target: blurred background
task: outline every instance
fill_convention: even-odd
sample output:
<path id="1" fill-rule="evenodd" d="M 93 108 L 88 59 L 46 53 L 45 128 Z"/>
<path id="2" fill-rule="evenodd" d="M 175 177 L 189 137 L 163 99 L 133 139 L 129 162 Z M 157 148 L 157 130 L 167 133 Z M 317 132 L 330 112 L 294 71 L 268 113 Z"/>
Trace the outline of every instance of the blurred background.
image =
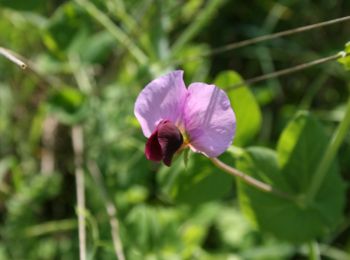
<path id="1" fill-rule="evenodd" d="M 234 70 L 246 79 L 337 53 L 342 50 L 350 35 L 349 22 L 342 23 L 206 57 L 200 56 L 211 50 L 230 43 L 280 31 L 349 15 L 350 1 L 336 1 L 254 0 L 250 1 L 196 0 L 0 0 L 0 45 L 21 55 L 29 63 L 29 69 L 24 71 L 0 56 L 0 259 L 78 259 L 79 246 L 78 242 L 75 177 L 76 166 L 74 159 L 82 157 L 86 191 L 87 251 L 89 259 L 115 259 L 109 219 L 105 206 L 107 200 L 117 208 L 122 244 L 127 259 L 307 259 L 305 246 L 279 240 L 270 234 L 257 230 L 242 213 L 239 206 L 234 178 L 214 168 L 204 157 L 193 155 L 186 169 L 179 158 L 171 169 L 146 160 L 143 152 L 146 141 L 133 114 L 133 106 L 137 95 L 150 80 L 176 68 L 185 70 L 185 82 L 214 82 L 222 71 Z M 290 118 L 300 109 L 309 110 L 319 118 L 330 134 L 342 117 L 348 94 L 350 76 L 337 62 L 330 62 L 301 72 L 259 83 L 250 87 L 258 107 L 256 129 L 245 131 L 233 144 L 240 147 L 259 145 L 274 148 L 281 132 Z M 344 259 L 350 250 L 350 207 L 346 206 L 344 221 L 334 230 L 319 240 L 323 259 Z M 339 160 L 342 177 L 349 180 L 350 166 L 350 136 L 341 149 Z M 83 156 L 72 148 L 72 126 L 83 128 Z M 248 125 L 251 106 L 245 108 Z"/>

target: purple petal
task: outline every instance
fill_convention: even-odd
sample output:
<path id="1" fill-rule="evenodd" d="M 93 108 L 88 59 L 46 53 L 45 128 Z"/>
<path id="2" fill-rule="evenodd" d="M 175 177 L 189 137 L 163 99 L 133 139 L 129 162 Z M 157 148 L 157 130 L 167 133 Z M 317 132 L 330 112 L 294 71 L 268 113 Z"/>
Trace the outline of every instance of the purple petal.
<path id="1" fill-rule="evenodd" d="M 235 115 L 231 107 L 230 102 L 225 92 L 213 85 L 209 85 L 202 83 L 192 83 L 188 89 L 188 95 L 184 110 L 184 115 L 185 127 L 190 139 L 191 148 L 195 151 L 203 153 L 209 157 L 217 157 L 227 149 L 231 144 L 235 133 L 236 123 Z"/>
<path id="2" fill-rule="evenodd" d="M 141 92 L 137 98 L 134 109 L 134 113 L 140 124 L 145 136 L 148 137 L 152 134 L 161 120 L 169 120 L 175 124 L 181 121 L 183 107 L 187 92 L 183 79 L 183 71 L 174 71 L 158 78 L 149 83 Z"/>

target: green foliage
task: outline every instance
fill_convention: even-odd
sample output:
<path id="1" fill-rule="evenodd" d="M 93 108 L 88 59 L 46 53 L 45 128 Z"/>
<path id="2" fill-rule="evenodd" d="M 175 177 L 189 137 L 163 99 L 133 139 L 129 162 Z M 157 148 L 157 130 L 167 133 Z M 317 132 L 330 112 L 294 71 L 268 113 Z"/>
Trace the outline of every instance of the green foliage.
<path id="1" fill-rule="evenodd" d="M 184 46 L 186 44 L 194 37 L 195 37 L 206 24 L 210 22 L 210 20 L 215 13 L 218 9 L 224 2 L 224 0 L 213 0 L 209 2 L 208 2 L 205 7 L 198 11 L 200 12 L 196 14 L 197 18 L 192 20 L 190 24 L 183 32 L 179 37 L 175 43 L 174 43 L 172 51 L 172 57 L 175 57 L 178 53 Z"/>
<path id="2" fill-rule="evenodd" d="M 210 161 L 207 158 L 200 154 L 190 153 L 187 165 L 182 160 L 178 159 L 173 163 L 172 167 L 162 167 L 158 174 L 158 180 L 163 192 L 167 199 L 174 203 L 185 203 L 193 206 L 213 200 L 216 200 L 221 198 L 228 194 L 232 185 L 232 177 L 214 167 Z"/>
<path id="3" fill-rule="evenodd" d="M 47 2 L 44 0 L 36 0 L 20 1 L 4 0 L 0 0 L 0 6 L 10 7 L 11 8 L 23 11 L 28 11 L 32 10 L 37 9 Z"/>
<path id="4" fill-rule="evenodd" d="M 335 163 L 328 172 L 314 200 L 308 203 L 305 202 L 305 197 L 316 169 L 328 144 L 328 139 L 319 123 L 311 116 L 306 113 L 299 113 L 289 124 L 283 132 L 278 142 L 277 152 L 264 148 L 248 148 L 245 154 L 238 160 L 238 167 L 243 171 L 279 189 L 292 195 L 295 199 L 292 201 L 259 191 L 243 183 L 239 185 L 239 193 L 241 206 L 248 217 L 260 228 L 275 235 L 281 239 L 296 243 L 300 243 L 315 239 L 333 229 L 342 219 L 345 200 L 345 187 L 339 175 L 338 169 Z"/>
<path id="5" fill-rule="evenodd" d="M 349 75 L 341 66 L 333 66 L 332 62 L 280 78 L 227 91 L 237 116 L 237 132 L 233 146 L 221 158 L 231 166 L 238 166 L 247 173 L 297 197 L 295 202 L 279 199 L 239 182 L 237 191 L 234 186 L 235 178 L 217 169 L 204 155 L 189 153 L 186 161 L 181 154 L 170 168 L 152 163 L 145 158 L 144 147 L 146 140 L 133 113 L 133 105 L 140 90 L 151 80 L 171 70 L 184 69 L 185 82 L 215 82 L 221 89 L 226 89 L 242 80 L 338 52 L 350 31 L 347 23 L 331 25 L 320 32 L 315 30 L 224 53 L 202 57 L 212 49 L 229 43 L 322 21 L 327 17 L 341 17 L 350 7 L 350 1 L 215 1 L 131 0 L 0 0 L 0 46 L 13 50 L 28 60 L 29 70 L 23 71 L 1 56 L 0 67 L 0 259 L 78 259 L 79 245 L 71 127 L 79 123 L 84 129 L 83 165 L 85 178 L 88 259 L 116 259 L 110 225 L 101 188 L 89 174 L 91 162 L 97 164 L 106 194 L 116 207 L 123 246 L 127 259 L 243 259 L 304 259 L 305 250 L 294 243 L 317 237 L 324 259 L 348 259 L 350 241 L 348 223 L 349 209 L 343 206 L 350 201 L 343 195 L 348 182 L 350 139 L 348 134 L 338 152 L 339 164 L 333 163 L 314 199 L 308 205 L 304 196 L 313 182 L 316 167 L 337 124 L 343 120 L 348 91 Z M 291 120 L 291 116 L 301 108 L 310 110 Z M 53 168 L 47 177 L 45 167 Z M 348 65 L 348 57 L 339 60 Z M 325 128 L 326 136 L 321 128 L 319 120 Z M 267 148 L 277 146 L 277 152 Z M 254 229 L 246 216 L 256 225 Z"/>
<path id="6" fill-rule="evenodd" d="M 344 56 L 338 59 L 338 62 L 344 65 L 344 66 L 346 70 L 350 70 L 350 42 L 348 42 L 345 46 L 345 50 L 343 51 L 344 55 Z"/>
<path id="7" fill-rule="evenodd" d="M 36 216 L 43 214 L 42 209 L 42 205 L 57 194 L 61 188 L 61 179 L 59 175 L 47 176 L 38 175 L 22 184 L 9 200 L 5 203 L 8 210 L 8 214 L 5 220 L 5 224 L 0 231 L 4 234 L 6 245 L 10 250 L 14 258 L 19 259 L 27 258 L 27 254 L 33 247 L 37 246 L 34 240 L 27 243 L 23 244 L 22 241 L 26 239 L 27 234 L 27 229 L 32 225 L 37 223 L 37 219 Z M 50 254 L 45 256 L 50 258 Z M 21 248 L 21 251 L 16 249 Z M 42 255 L 45 255 L 44 251 Z"/>
<path id="8" fill-rule="evenodd" d="M 227 90 L 230 101 L 233 108 L 235 112 L 237 121 L 236 132 L 234 144 L 237 146 L 244 146 L 250 143 L 259 131 L 261 127 L 262 116 L 261 113 L 260 108 L 253 94 L 250 89 L 246 86 L 241 86 L 237 88 L 232 88 L 236 85 L 243 82 L 243 80 L 239 74 L 233 71 L 224 71 L 217 76 L 215 80 L 215 84 L 220 87 Z"/>
<path id="9" fill-rule="evenodd" d="M 49 98 L 48 103 L 49 111 L 57 116 L 61 122 L 68 124 L 73 124 L 78 122 L 83 119 L 87 112 L 86 102 L 86 98 L 79 90 L 69 87 L 64 87 L 54 92 Z"/>

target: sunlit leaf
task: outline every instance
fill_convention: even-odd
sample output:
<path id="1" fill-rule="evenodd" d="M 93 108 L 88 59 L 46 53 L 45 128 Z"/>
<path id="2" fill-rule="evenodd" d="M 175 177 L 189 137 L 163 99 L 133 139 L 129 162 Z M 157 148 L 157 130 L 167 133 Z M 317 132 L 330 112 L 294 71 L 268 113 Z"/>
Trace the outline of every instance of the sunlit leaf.
<path id="1" fill-rule="evenodd" d="M 262 118 L 261 112 L 258 104 L 253 94 L 247 86 L 242 86 L 238 88 L 234 89 L 229 89 L 234 85 L 242 82 L 243 80 L 237 72 L 231 71 L 227 71 L 219 73 L 215 80 L 215 84 L 222 89 L 226 89 L 236 116 L 237 121 L 236 132 L 234 143 L 237 146 L 244 146 L 250 143 L 255 136 L 260 130 Z"/>
<path id="2" fill-rule="evenodd" d="M 238 161 L 238 167 L 246 173 L 294 196 L 296 200 L 292 201 L 262 192 L 244 183 L 239 182 L 239 197 L 243 211 L 256 226 L 263 231 L 274 234 L 278 238 L 296 243 L 300 243 L 318 238 L 333 229 L 341 221 L 345 200 L 345 186 L 339 175 L 336 163 L 332 166 L 314 200 L 308 204 L 303 202 L 303 197 L 308 189 L 313 176 L 328 143 L 328 139 L 319 123 L 308 114 L 302 113 L 295 117 L 283 132 L 279 141 L 277 152 L 264 148 L 249 148 L 246 152 Z"/>

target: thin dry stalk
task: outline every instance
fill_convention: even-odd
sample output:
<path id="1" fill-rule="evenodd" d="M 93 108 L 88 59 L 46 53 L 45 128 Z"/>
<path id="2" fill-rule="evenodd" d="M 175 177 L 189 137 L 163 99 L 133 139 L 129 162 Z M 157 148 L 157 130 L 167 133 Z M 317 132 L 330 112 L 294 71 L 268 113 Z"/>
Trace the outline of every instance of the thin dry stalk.
<path id="1" fill-rule="evenodd" d="M 217 158 L 209 158 L 213 163 L 215 165 L 219 168 L 233 176 L 237 177 L 241 180 L 250 185 L 264 192 L 273 194 L 277 196 L 288 200 L 295 201 L 295 198 L 289 194 L 288 194 L 273 187 L 244 173 L 228 165 L 221 161 Z"/>
<path id="2" fill-rule="evenodd" d="M 102 176 L 102 175 L 99 168 L 96 163 L 97 162 L 92 161 L 88 161 L 88 168 L 95 182 L 99 188 L 102 198 L 105 204 L 106 210 L 108 214 L 111 227 L 111 233 L 113 241 L 113 244 L 116 255 L 119 260 L 125 260 L 125 257 L 123 251 L 122 241 L 119 234 L 120 234 L 118 218 L 117 217 L 117 210 L 115 206 L 109 197 L 105 187 L 103 183 Z"/>
<path id="3" fill-rule="evenodd" d="M 84 181 L 83 158 L 84 143 L 83 140 L 83 130 L 81 126 L 77 125 L 72 128 L 72 138 L 74 154 L 75 168 L 76 187 L 77 201 L 78 226 L 79 238 L 79 250 L 80 260 L 86 260 L 86 241 L 85 218 L 85 204 Z"/>
<path id="4" fill-rule="evenodd" d="M 26 69 L 27 68 L 27 64 L 17 57 L 20 56 L 16 54 L 12 51 L 8 49 L 1 47 L 0 48 L 0 55 L 4 56 L 6 58 L 18 66 L 22 69 Z"/>

